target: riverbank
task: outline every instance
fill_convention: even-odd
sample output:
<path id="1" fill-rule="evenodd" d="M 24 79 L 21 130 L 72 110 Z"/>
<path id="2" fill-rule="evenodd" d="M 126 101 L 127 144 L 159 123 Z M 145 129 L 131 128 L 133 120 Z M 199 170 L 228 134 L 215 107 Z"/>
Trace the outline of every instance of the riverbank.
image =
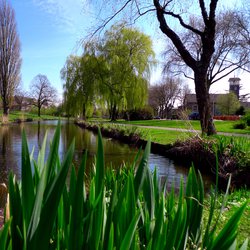
<path id="1" fill-rule="evenodd" d="M 212 175 L 215 179 L 216 173 L 216 165 L 218 164 L 219 183 L 221 188 L 225 189 L 230 175 L 232 176 L 231 187 L 236 188 L 245 187 L 250 188 L 250 162 L 249 155 L 250 143 L 247 138 L 237 138 L 221 136 L 209 138 L 202 138 L 197 134 L 194 136 L 188 135 L 185 139 L 176 141 L 168 144 L 162 144 L 158 143 L 153 140 L 151 142 L 151 152 L 162 155 L 174 160 L 188 167 L 193 163 L 195 167 L 204 173 Z M 143 138 L 143 133 L 135 127 L 123 125 L 105 124 L 88 123 L 81 121 L 74 122 L 79 126 L 90 130 L 97 133 L 99 126 L 103 136 L 104 136 L 119 140 L 125 143 L 135 145 L 135 146 L 144 148 L 148 140 Z"/>
<path id="2" fill-rule="evenodd" d="M 16 123 L 29 122 L 43 120 L 55 120 L 64 119 L 66 118 L 61 118 L 57 116 L 49 115 L 41 115 L 40 117 L 36 114 L 34 113 L 17 111 L 15 112 L 11 112 L 8 117 L 9 118 L 4 117 L 2 113 L 0 111 L 0 125 L 7 125 L 10 123 Z"/>

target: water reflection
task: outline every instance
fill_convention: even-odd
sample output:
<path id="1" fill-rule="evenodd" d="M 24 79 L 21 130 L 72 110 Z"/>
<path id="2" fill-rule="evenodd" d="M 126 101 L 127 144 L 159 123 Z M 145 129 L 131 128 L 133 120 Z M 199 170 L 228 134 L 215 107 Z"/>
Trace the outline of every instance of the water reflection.
<path id="1" fill-rule="evenodd" d="M 21 176 L 21 135 L 23 128 L 27 136 L 29 149 L 30 150 L 34 150 L 34 157 L 37 158 L 38 152 L 42 145 L 47 130 L 47 154 L 49 149 L 49 144 L 53 137 L 54 132 L 57 125 L 57 121 L 43 121 L 41 122 L 36 122 L 20 124 L 15 124 L 8 126 L 4 126 L 0 127 L 0 183 L 3 182 L 7 183 L 8 174 L 12 170 L 19 180 Z M 92 167 L 96 153 L 97 143 L 97 138 L 95 134 L 86 130 L 80 128 L 71 123 L 62 120 L 61 125 L 61 135 L 59 149 L 59 154 L 62 159 L 74 137 L 75 139 L 75 149 L 74 162 L 76 166 L 80 164 L 83 154 L 87 149 L 89 158 L 88 161 L 88 169 Z M 164 183 L 167 179 L 170 186 L 173 181 L 178 185 L 183 175 L 185 181 L 188 171 L 188 169 L 184 167 L 174 165 L 173 161 L 161 156 L 154 154 L 150 154 L 149 165 L 152 171 L 157 168 L 160 183 Z M 107 166 L 111 165 L 115 168 L 119 167 L 125 163 L 123 162 L 133 162 L 134 159 L 139 149 L 137 149 L 110 139 L 104 138 L 103 142 L 105 154 L 105 161 Z M 207 176 L 204 176 L 204 181 L 207 186 L 209 186 L 211 182 Z"/>

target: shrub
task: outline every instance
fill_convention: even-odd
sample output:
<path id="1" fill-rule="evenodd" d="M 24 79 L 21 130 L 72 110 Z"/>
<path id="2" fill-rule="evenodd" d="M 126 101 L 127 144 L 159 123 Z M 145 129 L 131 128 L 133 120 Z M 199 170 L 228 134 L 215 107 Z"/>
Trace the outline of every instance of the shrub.
<path id="1" fill-rule="evenodd" d="M 132 120 L 130 121 L 139 120 L 149 120 L 153 119 L 153 112 L 152 108 L 148 107 L 147 107 L 140 109 L 136 109 L 130 110 L 126 112 L 126 116 L 124 118 L 127 120 Z"/>
<path id="2" fill-rule="evenodd" d="M 203 221 L 204 195 L 203 181 L 199 173 L 198 177 L 193 168 L 190 169 L 185 190 L 182 183 L 177 198 L 173 189 L 168 194 L 160 189 L 156 171 L 152 174 L 147 166 L 150 149 L 150 143 L 146 148 L 136 171 L 133 167 L 121 169 L 116 173 L 112 171 L 105 171 L 102 142 L 99 130 L 98 149 L 95 167 L 91 174 L 87 190 L 85 177 L 86 157 L 86 152 L 76 175 L 74 166 L 71 171 L 69 187 L 65 184 L 69 170 L 72 165 L 74 142 L 70 147 L 63 162 L 60 162 L 58 154 L 60 131 L 58 126 L 52 142 L 47 162 L 45 164 L 45 152 L 46 138 L 39 154 L 37 162 L 30 158 L 26 138 L 23 134 L 22 159 L 22 174 L 21 185 L 17 182 L 12 173 L 9 178 L 9 197 L 10 219 L 6 218 L 6 222 L 0 233 L 0 244 L 1 250 L 8 249 L 70 249 L 180 249 L 237 249 L 236 238 L 239 220 L 247 204 L 241 206 L 216 236 L 215 231 L 218 219 L 213 222 L 217 196 L 216 192 L 211 192 L 211 201 L 208 219 Z M 247 240 L 243 246 L 247 249 Z"/>
<path id="3" fill-rule="evenodd" d="M 243 120 L 246 122 L 247 126 L 250 126 L 250 114 L 246 114 L 248 115 L 243 116 Z"/>
<path id="4" fill-rule="evenodd" d="M 236 110 L 235 115 L 245 115 L 245 110 L 244 106 L 241 106 Z"/>
<path id="5" fill-rule="evenodd" d="M 245 129 L 247 126 L 246 122 L 244 120 L 240 120 L 240 121 L 234 124 L 233 127 L 235 129 Z"/>

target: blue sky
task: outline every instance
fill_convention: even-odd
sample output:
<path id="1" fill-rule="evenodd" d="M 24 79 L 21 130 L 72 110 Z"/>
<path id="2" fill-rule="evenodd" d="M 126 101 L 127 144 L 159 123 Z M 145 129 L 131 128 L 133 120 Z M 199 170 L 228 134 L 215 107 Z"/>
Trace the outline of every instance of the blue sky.
<path id="1" fill-rule="evenodd" d="M 80 40 L 85 36 L 94 23 L 94 15 L 88 0 L 9 0 L 16 13 L 16 19 L 22 47 L 21 51 L 22 59 L 22 85 L 24 89 L 28 90 L 32 79 L 38 74 L 45 74 L 51 83 L 58 91 L 60 96 L 62 93 L 62 82 L 60 78 L 60 71 L 64 65 L 67 57 L 73 53 L 80 53 L 79 44 Z M 164 37 L 158 29 L 158 25 L 155 20 L 150 23 L 144 24 L 141 30 L 149 34 L 153 34 L 154 39 L 153 42 L 155 52 L 159 55 L 164 46 L 164 40 L 159 38 Z M 225 92 L 228 88 L 228 79 L 224 79 L 220 84 L 212 87 L 212 92 Z M 153 82 L 160 78 L 160 68 L 153 73 L 151 81 Z M 244 83 L 244 92 L 250 92 L 250 85 Z M 243 82 L 246 82 L 250 75 L 243 76 Z M 193 83 L 190 83 L 191 89 L 194 89 Z M 231 0 L 226 3 L 236 2 Z"/>
<path id="2" fill-rule="evenodd" d="M 11 2 L 12 6 L 15 10 L 18 30 L 21 42 L 22 68 L 22 84 L 24 89 L 28 90 L 32 79 L 38 74 L 45 74 L 48 78 L 53 86 L 57 88 L 60 95 L 62 92 L 62 83 L 60 77 L 60 71 L 64 64 L 68 55 L 76 52 L 78 42 L 82 37 L 86 27 L 85 25 L 89 17 L 87 17 L 82 13 L 83 5 L 83 1 L 79 0 L 56 1 L 52 0 L 12 0 Z"/>

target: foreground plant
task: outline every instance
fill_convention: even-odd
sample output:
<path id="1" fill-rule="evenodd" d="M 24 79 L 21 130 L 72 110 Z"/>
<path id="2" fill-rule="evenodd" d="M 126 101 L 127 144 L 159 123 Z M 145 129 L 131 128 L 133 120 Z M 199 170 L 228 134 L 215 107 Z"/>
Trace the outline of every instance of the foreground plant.
<path id="1" fill-rule="evenodd" d="M 237 227 L 246 204 L 238 209 L 217 236 L 215 232 L 217 225 L 213 224 L 216 198 L 216 192 L 211 195 L 210 214 L 205 225 L 203 227 L 203 210 L 204 190 L 201 175 L 196 173 L 191 167 L 185 190 L 182 183 L 179 188 L 179 194 L 177 198 L 174 192 L 174 186 L 170 192 L 159 187 L 156 170 L 152 175 L 147 166 L 150 149 L 150 143 L 146 148 L 138 166 L 136 162 L 130 167 L 123 168 L 116 172 L 105 169 L 102 140 L 99 132 L 98 149 L 95 167 L 89 180 L 85 180 L 85 170 L 87 156 L 86 152 L 77 173 L 72 164 L 74 149 L 74 142 L 70 147 L 62 164 L 58 155 L 60 129 L 58 125 L 51 145 L 48 159 L 45 163 L 45 153 L 46 137 L 36 162 L 30 157 L 25 135 L 23 133 L 22 160 L 22 178 L 20 183 L 15 180 L 15 176 L 10 173 L 9 182 L 9 198 L 10 218 L 6 220 L 5 224 L 0 233 L 0 249 L 70 249 L 74 250 L 79 249 L 239 249 L 236 243 Z M 70 167 L 71 171 L 69 186 L 65 184 Z M 247 241 L 239 248 L 247 250 Z"/>

